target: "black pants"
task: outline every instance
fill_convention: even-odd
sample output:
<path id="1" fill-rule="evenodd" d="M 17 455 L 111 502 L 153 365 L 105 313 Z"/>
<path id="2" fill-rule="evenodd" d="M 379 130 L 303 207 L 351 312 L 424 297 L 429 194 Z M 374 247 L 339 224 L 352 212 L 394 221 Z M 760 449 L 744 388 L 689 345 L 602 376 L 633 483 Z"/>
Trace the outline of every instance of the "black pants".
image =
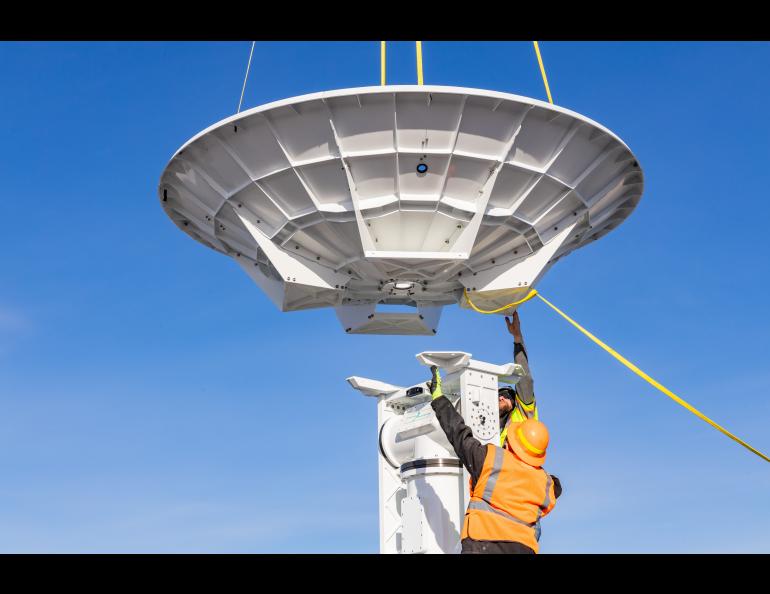
<path id="1" fill-rule="evenodd" d="M 461 541 L 462 547 L 462 554 L 535 554 L 534 550 L 527 546 L 519 542 L 499 541 L 480 541 L 469 538 L 466 538 Z"/>

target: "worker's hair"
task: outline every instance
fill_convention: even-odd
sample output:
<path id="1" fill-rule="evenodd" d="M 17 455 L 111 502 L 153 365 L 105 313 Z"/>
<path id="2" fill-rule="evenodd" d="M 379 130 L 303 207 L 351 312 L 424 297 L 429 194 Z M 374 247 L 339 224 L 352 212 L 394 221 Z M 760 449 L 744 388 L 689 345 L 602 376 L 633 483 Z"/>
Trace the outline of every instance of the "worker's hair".
<path id="1" fill-rule="evenodd" d="M 513 401 L 516 393 L 514 388 L 510 386 L 504 386 L 498 388 L 498 395 L 502 394 L 507 398 Z"/>

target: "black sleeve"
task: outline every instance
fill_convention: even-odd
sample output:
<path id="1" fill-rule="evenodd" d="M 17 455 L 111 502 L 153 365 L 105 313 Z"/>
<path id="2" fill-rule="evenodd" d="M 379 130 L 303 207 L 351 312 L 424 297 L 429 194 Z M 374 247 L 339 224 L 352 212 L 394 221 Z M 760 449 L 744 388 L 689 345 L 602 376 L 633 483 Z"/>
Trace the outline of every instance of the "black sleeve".
<path id="1" fill-rule="evenodd" d="M 528 363 L 528 356 L 523 342 L 514 342 L 514 362 L 520 364 L 524 369 L 526 373 L 516 384 L 516 392 L 518 396 L 525 404 L 529 405 L 533 403 L 535 399 L 534 390 L 534 383 Z"/>
<path id="2" fill-rule="evenodd" d="M 441 426 L 458 457 L 470 474 L 474 484 L 479 479 L 488 448 L 473 437 L 471 428 L 466 425 L 461 416 L 446 397 L 442 396 L 432 401 L 431 405 Z"/>
<path id="3" fill-rule="evenodd" d="M 562 486 L 560 481 L 558 477 L 551 475 L 554 485 L 554 490 L 556 499 L 558 499 L 560 496 L 562 492 Z"/>

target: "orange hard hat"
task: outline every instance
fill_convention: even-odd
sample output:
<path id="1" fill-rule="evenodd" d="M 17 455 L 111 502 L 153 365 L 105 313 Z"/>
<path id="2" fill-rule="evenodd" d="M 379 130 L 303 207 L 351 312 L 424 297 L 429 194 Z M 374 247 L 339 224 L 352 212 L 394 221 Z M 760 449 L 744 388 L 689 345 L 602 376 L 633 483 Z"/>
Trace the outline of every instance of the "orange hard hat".
<path id="1" fill-rule="evenodd" d="M 509 429 L 507 435 L 507 440 L 510 447 L 518 457 L 531 466 L 538 467 L 542 466 L 546 457 L 546 452 L 549 441 L 549 434 L 546 426 L 541 422 L 534 419 L 528 419 L 523 422 L 514 424 Z"/>

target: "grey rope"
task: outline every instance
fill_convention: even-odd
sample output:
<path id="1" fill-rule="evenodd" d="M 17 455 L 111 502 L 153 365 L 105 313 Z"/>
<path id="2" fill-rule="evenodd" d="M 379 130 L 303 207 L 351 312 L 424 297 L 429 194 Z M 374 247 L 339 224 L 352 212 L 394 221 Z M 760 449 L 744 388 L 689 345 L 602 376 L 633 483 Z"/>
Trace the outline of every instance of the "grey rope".
<path id="1" fill-rule="evenodd" d="M 241 109 L 242 104 L 246 86 L 253 54 L 254 49 L 255 45 L 255 41 L 253 40 L 250 53 L 246 72 L 243 85 L 239 103 L 238 106 L 237 113 L 239 113 Z"/>

